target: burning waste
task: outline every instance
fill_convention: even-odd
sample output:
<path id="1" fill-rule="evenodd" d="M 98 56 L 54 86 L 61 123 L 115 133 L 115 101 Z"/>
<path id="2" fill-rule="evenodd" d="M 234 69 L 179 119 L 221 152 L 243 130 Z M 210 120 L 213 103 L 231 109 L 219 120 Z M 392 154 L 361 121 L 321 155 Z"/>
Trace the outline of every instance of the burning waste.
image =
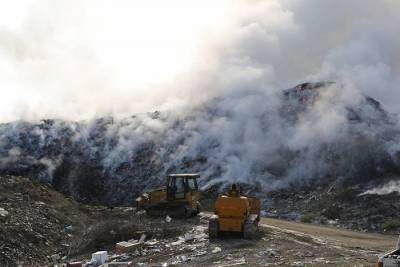
<path id="1" fill-rule="evenodd" d="M 141 114 L 122 119 L 106 118 L 76 122 L 57 120 L 44 120 L 39 123 L 18 121 L 0 125 L 0 173 L 26 176 L 53 184 L 59 190 L 81 201 L 93 203 L 126 204 L 148 188 L 161 185 L 166 174 L 173 172 L 195 172 L 201 170 L 204 178 L 200 182 L 203 189 L 232 181 L 258 185 L 266 190 L 283 188 L 291 184 L 305 184 L 321 180 L 350 179 L 355 182 L 364 180 L 368 177 L 380 177 L 386 174 L 399 172 L 399 161 L 396 143 L 400 136 L 396 117 L 386 112 L 379 102 L 369 97 L 360 96 L 356 101 L 343 101 L 344 88 L 334 83 L 305 83 L 276 95 L 267 95 L 257 91 L 226 99 L 215 98 L 203 106 L 188 110 L 182 116 L 172 111 Z"/>

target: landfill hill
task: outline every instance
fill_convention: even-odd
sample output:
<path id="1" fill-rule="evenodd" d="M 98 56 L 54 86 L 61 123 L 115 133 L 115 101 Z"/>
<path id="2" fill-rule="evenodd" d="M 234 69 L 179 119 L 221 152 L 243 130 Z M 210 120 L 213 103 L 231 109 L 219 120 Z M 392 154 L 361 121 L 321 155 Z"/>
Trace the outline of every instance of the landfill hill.
<path id="1" fill-rule="evenodd" d="M 254 240 L 244 240 L 240 235 L 224 235 L 216 240 L 209 240 L 207 228 L 209 213 L 203 213 L 191 219 L 161 218 L 148 217 L 143 211 L 136 212 L 134 208 L 128 207 L 111 208 L 102 206 L 92 206 L 80 204 L 56 191 L 49 185 L 33 181 L 27 178 L 14 176 L 2 176 L 0 180 L 0 266 L 8 267 L 21 266 L 64 266 L 68 263 L 75 262 L 76 266 L 98 266 L 92 259 L 92 254 L 98 251 L 106 251 L 107 257 L 104 266 L 238 266 L 370 266 L 376 263 L 378 255 L 394 247 L 396 240 L 396 236 L 386 235 L 376 235 L 340 230 L 335 227 L 322 227 L 310 224 L 305 224 L 262 218 L 259 230 Z M 116 244 L 122 241 L 136 242 L 134 249 L 123 252 L 116 250 Z"/>
<path id="2" fill-rule="evenodd" d="M 179 115 L 172 111 L 141 114 L 121 119 L 109 117 L 85 121 L 43 120 L 37 123 L 20 121 L 0 124 L 0 174 L 22 176 L 49 183 L 55 188 L 80 202 L 107 205 L 131 205 L 133 199 L 144 191 L 163 185 L 167 174 L 173 172 L 200 172 L 202 176 L 200 183 L 203 189 L 218 190 L 234 181 L 260 188 L 264 192 L 294 187 L 305 187 L 337 182 L 351 185 L 368 184 L 372 181 L 383 180 L 388 177 L 398 177 L 400 170 L 399 150 L 396 144 L 400 137 L 400 133 L 396 117 L 386 112 L 382 104 L 370 97 L 362 96 L 356 103 L 347 103 L 349 99 L 341 100 L 341 88 L 333 83 L 305 83 L 271 96 L 257 91 L 242 95 L 213 99 L 199 107 L 187 110 Z M 330 122 L 339 121 L 337 126 L 333 127 Z M 258 106 L 253 105 L 253 101 L 260 102 Z"/>
<path id="3" fill-rule="evenodd" d="M 380 102 L 368 96 L 362 96 L 355 103 L 342 100 L 341 87 L 329 82 L 317 83 L 305 83 L 280 92 L 274 96 L 266 96 L 259 92 L 236 96 L 232 99 L 214 99 L 200 107 L 196 107 L 182 114 L 172 112 L 158 112 L 136 115 L 128 118 L 118 119 L 110 117 L 86 121 L 44 120 L 37 123 L 20 121 L 0 125 L 0 175 L 22 176 L 46 184 L 82 204 L 109 206 L 134 206 L 134 199 L 145 191 L 164 185 L 166 174 L 173 172 L 201 172 L 200 184 L 204 192 L 203 207 L 211 211 L 213 202 L 217 195 L 234 181 L 239 183 L 245 191 L 257 195 L 263 203 L 262 210 L 266 216 L 291 220 L 333 225 L 343 228 L 371 232 L 394 232 L 400 230 L 398 195 L 394 190 L 384 194 L 363 194 L 370 189 L 398 180 L 400 173 L 400 154 L 397 144 L 400 138 L 400 133 L 396 116 L 387 112 Z M 253 103 L 255 98 L 261 105 L 242 108 L 232 104 Z M 340 125 L 332 128 L 328 120 L 339 116 Z M 269 105 L 272 97 L 277 106 L 272 109 Z"/>

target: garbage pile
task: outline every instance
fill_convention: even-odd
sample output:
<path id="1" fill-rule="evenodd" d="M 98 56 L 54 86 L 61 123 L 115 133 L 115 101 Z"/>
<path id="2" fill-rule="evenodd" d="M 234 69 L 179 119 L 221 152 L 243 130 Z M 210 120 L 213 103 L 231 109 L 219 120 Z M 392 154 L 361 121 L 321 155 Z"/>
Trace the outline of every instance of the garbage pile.
<path id="1" fill-rule="evenodd" d="M 70 242 L 72 237 L 68 227 L 72 221 L 76 220 L 71 214 L 82 215 L 77 210 L 73 201 L 65 199 L 60 193 L 51 190 L 45 185 L 33 182 L 27 178 L 8 176 L 2 176 L 0 182 L 0 266 L 14 266 L 17 262 L 23 266 L 34 266 L 39 262 L 50 260 L 51 254 L 56 254 L 60 251 L 68 252 L 70 249 Z M 60 205 L 71 209 L 65 212 L 53 208 L 53 204 Z"/>
<path id="2" fill-rule="evenodd" d="M 63 260 L 58 258 L 54 263 L 63 266 L 89 267 L 106 266 L 135 266 L 147 265 L 159 256 L 165 257 L 165 261 L 162 262 L 162 266 L 174 265 L 189 262 L 199 257 L 205 256 L 209 253 L 215 254 L 221 252 L 221 248 L 210 243 L 208 239 L 207 228 L 204 224 L 194 226 L 179 236 L 171 238 L 149 238 L 144 234 L 140 235 L 140 239 L 133 239 L 117 242 L 112 252 L 100 251 L 93 253 L 90 259 L 79 261 L 74 260 L 63 264 Z M 178 222 L 178 227 L 183 222 Z"/>
<path id="3" fill-rule="evenodd" d="M 130 234 L 137 229 L 146 231 L 146 228 L 140 228 L 140 224 L 151 225 L 143 222 L 141 218 L 133 215 L 133 209 L 129 207 L 118 207 L 111 209 L 106 207 L 82 205 L 54 190 L 50 186 L 24 177 L 12 176 L 0 176 L 0 266 L 51 266 L 55 263 L 66 262 L 71 258 L 79 255 L 98 246 L 106 246 L 122 236 Z"/>
<path id="4" fill-rule="evenodd" d="M 152 112 L 119 119 L 108 117 L 76 122 L 46 119 L 36 123 L 19 121 L 0 125 L 0 174 L 20 175 L 50 183 L 58 190 L 83 203 L 106 205 L 130 205 L 131 200 L 153 187 L 163 185 L 165 174 L 177 171 L 194 172 L 201 170 L 204 174 L 201 184 L 214 184 L 213 179 L 232 179 L 230 174 L 241 170 L 239 180 L 252 184 L 257 180 L 269 190 L 271 184 L 277 181 L 307 181 L 311 179 L 322 180 L 341 177 L 357 182 L 357 179 L 369 180 L 376 175 L 391 173 L 400 174 L 397 144 L 400 134 L 392 115 L 387 113 L 379 102 L 369 97 L 364 97 L 357 103 L 341 106 L 340 93 L 331 102 L 340 106 L 337 111 L 334 104 L 329 111 L 318 112 L 318 103 L 331 88 L 332 83 L 305 83 L 284 91 L 271 103 L 271 96 L 259 92 L 247 97 L 257 99 L 258 106 L 241 110 L 242 101 L 225 103 L 226 99 L 214 99 L 203 106 L 187 110 L 181 114 L 172 112 Z M 339 116 L 343 123 L 338 129 L 322 130 L 313 133 L 314 119 L 319 119 L 323 126 L 327 124 L 324 120 L 330 121 L 332 114 Z M 303 121 L 311 125 L 303 125 Z"/>

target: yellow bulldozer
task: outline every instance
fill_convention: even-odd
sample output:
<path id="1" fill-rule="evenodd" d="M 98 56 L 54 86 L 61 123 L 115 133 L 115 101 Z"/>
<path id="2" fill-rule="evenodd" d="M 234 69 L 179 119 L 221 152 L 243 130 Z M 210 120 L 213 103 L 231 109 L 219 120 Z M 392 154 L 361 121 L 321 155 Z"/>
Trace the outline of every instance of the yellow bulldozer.
<path id="1" fill-rule="evenodd" d="M 260 218 L 260 211 L 261 207 L 259 199 L 241 194 L 240 189 L 234 184 L 233 184 L 230 191 L 225 195 L 219 196 L 215 203 L 215 214 L 210 217 L 208 226 L 209 234 L 209 238 L 212 239 L 217 238 L 221 232 L 238 232 L 242 234 L 244 238 L 251 239 L 255 236 Z"/>
<path id="2" fill-rule="evenodd" d="M 198 188 L 197 179 L 199 178 L 199 174 L 168 174 L 166 186 L 162 188 L 149 192 L 143 194 L 136 199 L 136 204 L 137 210 L 144 209 L 149 216 L 164 216 L 168 215 L 174 217 L 190 217 L 197 214 L 202 210 L 199 202 L 201 195 L 201 193 Z"/>

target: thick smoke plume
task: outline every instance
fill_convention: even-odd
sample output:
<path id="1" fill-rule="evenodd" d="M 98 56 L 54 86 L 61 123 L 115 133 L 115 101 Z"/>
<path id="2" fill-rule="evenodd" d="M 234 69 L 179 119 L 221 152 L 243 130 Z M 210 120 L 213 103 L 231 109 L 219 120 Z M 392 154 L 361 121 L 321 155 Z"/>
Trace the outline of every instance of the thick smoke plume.
<path id="1" fill-rule="evenodd" d="M 346 86 L 335 83 L 314 83 L 300 85 L 277 94 L 267 94 L 257 91 L 239 93 L 230 99 L 216 98 L 199 107 L 187 109 L 185 113 L 167 112 L 146 113 L 120 119 L 109 117 L 89 121 L 73 122 L 58 120 L 45 120 L 38 124 L 23 122 L 3 124 L 0 129 L 0 172 L 35 177 L 52 183 L 58 188 L 81 200 L 112 203 L 129 203 L 133 196 L 146 189 L 163 183 L 166 175 L 172 172 L 202 172 L 201 185 L 205 188 L 234 181 L 255 185 L 267 191 L 292 185 L 307 185 L 317 182 L 329 182 L 340 180 L 352 183 L 365 182 L 394 173 L 399 174 L 399 151 L 397 147 L 399 135 L 397 119 L 383 109 L 379 102 L 369 97 L 360 96 L 350 101 L 340 98 Z"/>
<path id="2" fill-rule="evenodd" d="M 0 84 L 3 96 L 0 101 L 1 120 L 56 118 L 75 120 L 107 115 L 125 115 L 152 110 L 167 110 L 196 105 L 217 96 L 229 98 L 231 94 L 253 90 L 271 92 L 287 88 L 304 81 L 327 80 L 344 80 L 352 85 L 352 91 L 365 93 L 383 102 L 390 111 L 399 111 L 397 106 L 400 63 L 399 49 L 400 41 L 397 28 L 400 18 L 400 4 L 396 1 L 322 1 L 277 1 L 200 1 L 147 1 L 143 3 L 128 1 L 83 1 L 76 3 L 69 1 L 26 1 L 16 4 L 3 2 L 0 17 L 0 70 L 2 74 Z"/>
<path id="3" fill-rule="evenodd" d="M 396 192 L 396 193 L 400 193 L 400 182 L 398 181 L 391 181 L 383 185 L 366 191 L 361 194 L 362 195 L 375 195 L 373 194 L 380 195 L 385 195 L 390 194 Z"/>
<path id="4" fill-rule="evenodd" d="M 201 171 L 204 178 L 202 185 L 207 188 L 219 182 L 238 181 L 256 184 L 266 188 L 278 188 L 293 183 L 306 183 L 322 179 L 364 180 L 399 171 L 399 130 L 397 120 L 400 78 L 400 37 L 397 30 L 400 20 L 400 3 L 396 1 L 272 1 L 204 1 L 192 3 L 188 1 L 149 1 L 149 5 L 130 1 L 87 1 L 76 3 L 69 1 L 28 2 L 25 8 L 14 8 L 19 16 L 1 16 L 0 31 L 0 84 L 3 96 L 0 100 L 1 121 L 18 121 L 2 125 L 0 130 L 0 167 L 7 172 L 28 173 L 57 184 L 64 190 L 79 196 L 76 187 L 81 183 L 90 183 L 100 191 L 94 194 L 114 198 L 117 192 L 141 189 L 161 182 L 162 176 L 171 171 Z M 316 84 L 285 90 L 305 81 L 336 81 L 320 85 Z M 44 118 L 56 119 L 39 123 Z"/>

